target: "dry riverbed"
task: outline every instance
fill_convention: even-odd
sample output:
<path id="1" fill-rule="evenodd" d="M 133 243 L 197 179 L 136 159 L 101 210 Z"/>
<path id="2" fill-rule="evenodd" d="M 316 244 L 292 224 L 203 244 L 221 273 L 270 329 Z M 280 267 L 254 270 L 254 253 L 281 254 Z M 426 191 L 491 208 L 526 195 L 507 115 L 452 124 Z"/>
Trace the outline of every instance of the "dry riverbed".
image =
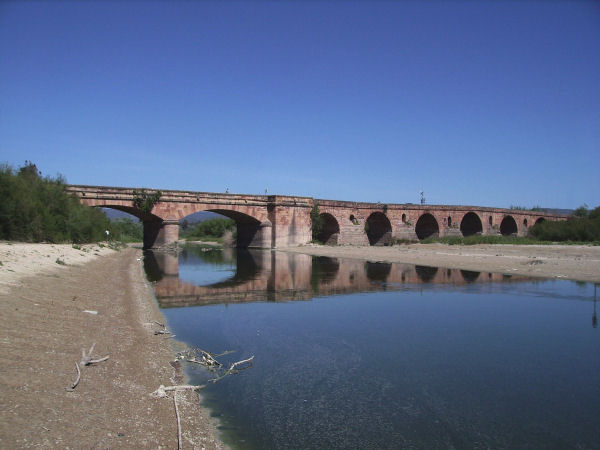
<path id="1" fill-rule="evenodd" d="M 155 321 L 164 322 L 144 275 L 140 249 L 129 248 L 118 252 L 95 245 L 78 249 L 68 245 L 2 243 L 0 247 L 0 314 L 2 318 L 0 333 L 0 448 L 177 448 L 177 427 L 173 401 L 166 398 L 154 398 L 149 395 L 161 385 L 179 384 L 184 381 L 180 370 L 173 366 L 175 342 L 162 335 L 154 335 Z M 196 393 L 178 393 L 184 448 L 213 449 L 222 448 L 214 422 L 199 404 Z M 88 349 L 94 342 L 96 358 L 109 355 L 109 360 L 81 368 L 80 384 L 71 392 L 66 389 L 76 380 L 75 363 L 80 361 L 82 348 Z"/>
<path id="2" fill-rule="evenodd" d="M 564 245 L 481 245 L 464 246 L 439 244 L 415 244 L 384 247 L 330 246 L 312 245 L 289 247 L 285 251 L 304 253 L 320 256 L 340 257 L 375 261 L 398 262 L 429 266 L 477 271 L 574 280 L 592 282 L 600 282 L 600 246 Z"/>

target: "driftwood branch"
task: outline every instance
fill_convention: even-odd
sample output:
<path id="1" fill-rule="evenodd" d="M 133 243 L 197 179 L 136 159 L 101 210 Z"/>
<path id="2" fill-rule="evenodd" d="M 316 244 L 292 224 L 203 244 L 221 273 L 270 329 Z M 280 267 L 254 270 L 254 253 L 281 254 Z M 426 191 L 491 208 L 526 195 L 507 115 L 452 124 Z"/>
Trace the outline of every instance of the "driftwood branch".
<path id="1" fill-rule="evenodd" d="M 229 375 L 236 374 L 251 367 L 253 362 L 254 356 L 247 359 L 238 361 L 234 363 L 223 373 L 215 378 L 208 381 L 214 383 Z M 244 366 L 242 365 L 247 364 Z"/>
<path id="2" fill-rule="evenodd" d="M 153 322 L 162 328 L 160 330 L 156 330 L 154 331 L 154 335 L 171 335 L 171 332 L 166 329 L 166 325 L 157 321 L 155 321 Z"/>
<path id="3" fill-rule="evenodd" d="M 177 422 L 178 438 L 178 450 L 182 450 L 182 443 L 181 428 L 180 417 L 177 402 L 177 393 L 178 391 L 176 390 L 173 396 L 173 399 L 175 410 Z"/>
<path id="4" fill-rule="evenodd" d="M 162 398 L 167 397 L 167 392 L 176 392 L 180 391 L 189 390 L 196 391 L 204 388 L 206 385 L 180 385 L 168 386 L 160 385 L 158 389 L 151 393 L 150 395 L 157 398 Z"/>
<path id="5" fill-rule="evenodd" d="M 79 383 L 81 376 L 81 372 L 77 363 L 75 363 L 76 368 L 77 372 L 77 376 L 75 381 L 74 381 L 70 387 L 66 388 L 67 391 L 73 391 L 75 388 Z"/>
<path id="6" fill-rule="evenodd" d="M 92 353 L 96 344 L 94 342 L 87 353 L 86 353 L 85 349 L 82 349 L 82 356 L 81 360 L 79 364 L 83 367 L 83 366 L 87 366 L 91 364 L 94 364 L 105 361 L 109 359 L 109 355 L 101 358 L 92 358 Z M 66 388 L 67 391 L 73 391 L 80 381 L 81 377 L 81 371 L 78 364 L 76 362 L 75 364 L 77 372 L 77 379 L 73 382 L 71 386 Z"/>
<path id="7" fill-rule="evenodd" d="M 217 377 L 208 381 L 215 383 L 219 380 L 229 375 L 238 373 L 243 370 L 252 367 L 254 356 L 231 364 L 229 368 L 223 372 L 222 367 L 224 366 L 215 358 L 234 352 L 232 351 L 226 351 L 220 354 L 214 355 L 204 350 L 198 348 L 196 349 L 189 349 L 185 351 L 177 353 L 177 360 L 183 359 L 190 362 L 202 365 L 212 372 L 217 373 Z M 174 392 L 173 399 L 177 421 L 178 443 L 178 449 L 182 448 L 181 426 L 178 406 L 177 401 L 177 392 L 189 390 L 196 391 L 203 389 L 207 385 L 178 385 L 168 386 L 160 385 L 158 389 L 151 393 L 150 395 L 156 398 L 161 398 L 168 397 L 168 392 Z M 165 326 L 157 322 L 158 325 Z"/>
<path id="8" fill-rule="evenodd" d="M 86 355 L 85 349 L 82 349 L 82 358 L 80 362 L 81 366 L 87 366 L 91 364 L 94 364 L 105 361 L 109 359 L 109 355 L 106 356 L 101 358 L 93 359 L 92 357 L 92 353 L 94 349 L 95 345 L 95 343 L 93 343 L 88 353 Z"/>

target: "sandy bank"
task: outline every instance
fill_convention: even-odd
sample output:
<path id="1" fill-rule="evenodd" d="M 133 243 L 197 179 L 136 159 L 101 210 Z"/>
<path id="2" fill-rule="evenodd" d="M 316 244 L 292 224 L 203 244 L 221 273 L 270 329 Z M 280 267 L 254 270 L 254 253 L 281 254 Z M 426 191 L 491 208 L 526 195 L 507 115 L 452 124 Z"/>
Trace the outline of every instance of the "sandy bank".
<path id="1" fill-rule="evenodd" d="M 513 245 L 489 245 L 455 246 L 440 244 L 413 244 L 388 247 L 325 246 L 317 245 L 309 245 L 279 249 L 285 251 L 303 253 L 320 256 L 341 257 L 375 261 L 398 262 L 438 267 L 509 274 L 519 274 L 529 276 L 577 280 L 591 282 L 600 282 L 600 246 L 529 245 L 525 246 Z"/>
<path id="2" fill-rule="evenodd" d="M 168 385 L 182 382 L 182 375 L 169 364 L 173 359 L 172 341 L 153 332 L 155 320 L 163 320 L 143 274 L 140 250 L 130 248 L 119 252 L 93 246 L 84 251 L 65 245 L 0 243 L 0 314 L 4 321 L 0 334 L 0 390 L 0 448 L 46 447 L 54 448 L 177 448 L 177 427 L 172 399 L 155 399 L 149 395 L 161 384 Z M 183 448 L 221 449 L 215 425 L 198 403 L 196 393 L 180 393 L 178 397 L 183 429 Z M 72 393 L 65 390 L 76 378 L 75 363 L 81 359 L 81 349 L 95 343 L 95 356 L 111 355 L 107 361 L 83 368 L 80 383 Z M 58 265 L 57 258 L 66 263 Z"/>

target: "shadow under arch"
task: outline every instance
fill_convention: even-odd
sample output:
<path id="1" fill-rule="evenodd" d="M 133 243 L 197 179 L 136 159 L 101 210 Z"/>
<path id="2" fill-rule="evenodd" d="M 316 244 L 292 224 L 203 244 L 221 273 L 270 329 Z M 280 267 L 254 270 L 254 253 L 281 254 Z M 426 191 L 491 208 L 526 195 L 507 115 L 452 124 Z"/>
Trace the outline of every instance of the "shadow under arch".
<path id="1" fill-rule="evenodd" d="M 371 281 L 376 281 L 385 282 L 389 276 L 391 271 L 392 265 L 391 263 L 379 262 L 373 262 L 367 261 L 365 264 L 365 269 L 367 278 Z"/>
<path id="2" fill-rule="evenodd" d="M 483 230 L 482 222 L 479 216 L 475 213 L 471 211 L 465 214 L 460 224 L 460 230 L 463 236 L 469 236 L 477 234 L 482 234 Z"/>
<path id="3" fill-rule="evenodd" d="M 466 283 L 472 283 L 476 281 L 480 275 L 480 272 L 474 271 L 464 270 L 460 270 L 460 272 L 463 278 Z"/>
<path id="4" fill-rule="evenodd" d="M 371 246 L 380 246 L 387 245 L 391 242 L 392 232 L 391 224 L 386 215 L 381 212 L 374 212 L 367 217 L 366 225 L 367 237 Z"/>
<path id="5" fill-rule="evenodd" d="M 534 226 L 535 225 L 540 224 L 546 221 L 546 219 L 542 217 L 539 217 L 535 222 Z"/>
<path id="6" fill-rule="evenodd" d="M 320 216 L 322 220 L 322 229 L 317 238 L 320 242 L 326 245 L 337 245 L 340 231 L 339 224 L 335 217 L 331 214 L 327 213 L 321 213 Z"/>
<path id="7" fill-rule="evenodd" d="M 236 263 L 236 271 L 233 276 L 226 280 L 208 285 L 205 287 L 212 288 L 228 288 L 242 285 L 259 277 L 263 271 L 263 269 L 257 262 L 253 254 L 253 251 L 245 248 L 240 248 L 237 250 Z"/>
<path id="8" fill-rule="evenodd" d="M 422 282 L 427 283 L 433 280 L 438 272 L 438 267 L 423 266 L 417 265 L 415 267 L 415 271 L 417 275 Z"/>
<path id="9" fill-rule="evenodd" d="M 439 237 L 439 226 L 437 221 L 433 215 L 429 213 L 425 213 L 419 217 L 415 227 L 415 232 L 419 240 L 423 240 L 430 237 Z"/>
<path id="10" fill-rule="evenodd" d="M 510 235 L 517 234 L 518 230 L 517 225 L 515 220 L 512 216 L 508 215 L 503 218 L 503 219 L 500 225 L 500 231 L 502 235 L 506 236 Z"/>
<path id="11" fill-rule="evenodd" d="M 319 292 L 319 285 L 327 284 L 335 280 L 339 271 L 340 263 L 339 259 L 323 256 L 312 256 L 311 277 L 311 287 L 314 292 Z"/>

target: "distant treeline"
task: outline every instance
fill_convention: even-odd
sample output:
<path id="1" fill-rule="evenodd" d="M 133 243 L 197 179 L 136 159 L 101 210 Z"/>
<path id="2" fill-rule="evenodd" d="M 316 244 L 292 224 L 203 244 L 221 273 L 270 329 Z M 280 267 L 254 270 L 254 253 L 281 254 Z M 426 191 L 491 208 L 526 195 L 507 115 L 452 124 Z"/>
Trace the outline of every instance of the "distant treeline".
<path id="1" fill-rule="evenodd" d="M 105 231 L 109 229 L 110 235 L 127 241 L 141 240 L 141 224 L 136 224 L 129 220 L 116 221 L 111 223 L 101 210 L 83 205 L 77 199 L 66 193 L 66 180 L 61 176 L 44 178 L 34 163 L 26 161 L 23 167 L 15 169 L 5 164 L 0 166 L 0 239 L 30 242 L 41 242 L 62 243 L 66 242 L 81 243 L 98 242 L 106 239 Z"/>
<path id="2" fill-rule="evenodd" d="M 190 227 L 185 221 L 181 226 L 180 235 L 183 239 L 190 240 L 218 241 L 222 238 L 226 231 L 231 231 L 234 236 L 236 232 L 236 224 L 234 220 L 227 218 L 216 218 L 206 220 Z"/>

